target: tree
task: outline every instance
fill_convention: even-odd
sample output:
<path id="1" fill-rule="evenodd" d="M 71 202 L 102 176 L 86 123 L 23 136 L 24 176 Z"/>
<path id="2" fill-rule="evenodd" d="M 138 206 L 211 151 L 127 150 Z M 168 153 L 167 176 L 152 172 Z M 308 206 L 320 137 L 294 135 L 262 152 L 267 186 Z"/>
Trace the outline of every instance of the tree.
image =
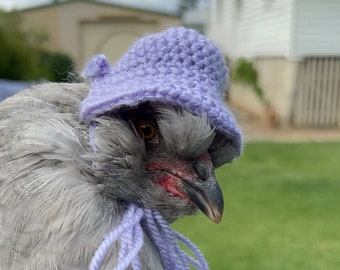
<path id="1" fill-rule="evenodd" d="M 71 58 L 64 54 L 56 52 L 50 52 L 42 48 L 42 44 L 48 39 L 47 33 L 40 33 L 33 30 L 23 30 L 22 24 L 22 20 L 19 13 L 15 11 L 9 12 L 0 11 L 0 50 L 1 54 L 0 61 L 0 78 L 4 78 L 14 80 L 35 80 L 43 78 L 52 81 L 64 81 L 68 74 L 63 72 L 73 71 L 73 62 Z"/>
<path id="2" fill-rule="evenodd" d="M 65 82 L 70 81 L 70 79 L 74 77 L 74 64 L 71 58 L 67 55 L 63 53 L 57 52 L 50 52 L 45 50 L 41 50 L 39 54 L 40 56 L 40 62 L 42 67 L 44 67 L 45 73 L 44 79 L 45 78 L 51 81 L 60 82 Z"/>
<path id="3" fill-rule="evenodd" d="M 39 69 L 36 55 L 32 53 L 32 48 L 27 44 L 26 39 L 27 34 L 20 29 L 21 21 L 18 13 L 14 12 L 9 13 L 1 11 L 0 16 L 0 51 L 2 56 L 0 59 L 0 77 L 10 79 L 28 80 L 37 78 L 39 73 Z"/>

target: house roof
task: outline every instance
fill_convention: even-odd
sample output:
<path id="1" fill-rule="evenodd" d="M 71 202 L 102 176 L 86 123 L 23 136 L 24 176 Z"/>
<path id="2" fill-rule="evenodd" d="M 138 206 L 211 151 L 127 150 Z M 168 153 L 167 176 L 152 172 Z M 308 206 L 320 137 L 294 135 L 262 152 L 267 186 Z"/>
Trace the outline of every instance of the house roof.
<path id="1" fill-rule="evenodd" d="M 22 9 L 20 10 L 24 12 L 27 11 L 36 10 L 50 7 L 69 4 L 79 2 L 96 5 L 97 5 L 120 8 L 137 11 L 149 13 L 159 15 L 173 17 L 178 18 L 180 17 L 179 13 L 175 12 L 167 12 L 156 10 L 145 8 L 127 5 L 112 3 L 104 2 L 96 0 L 67 0 L 59 1 L 57 0 L 50 3 L 40 5 L 32 7 Z"/>

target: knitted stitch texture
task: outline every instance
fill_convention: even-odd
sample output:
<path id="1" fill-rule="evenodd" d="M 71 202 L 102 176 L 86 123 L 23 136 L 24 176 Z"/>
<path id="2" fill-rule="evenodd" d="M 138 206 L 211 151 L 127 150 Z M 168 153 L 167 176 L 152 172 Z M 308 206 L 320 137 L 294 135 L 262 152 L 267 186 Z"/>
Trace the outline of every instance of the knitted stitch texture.
<path id="1" fill-rule="evenodd" d="M 223 55 L 217 46 L 210 40 L 194 30 L 181 27 L 174 27 L 159 33 L 147 35 L 136 42 L 112 68 L 104 55 L 99 55 L 90 60 L 81 74 L 91 82 L 91 89 L 89 95 L 84 99 L 81 107 L 80 116 L 84 122 L 90 124 L 96 116 L 108 111 L 116 110 L 123 106 L 134 106 L 147 101 L 157 103 L 179 106 L 196 115 L 206 114 L 210 122 L 225 139 L 231 147 L 232 159 L 240 155 L 242 146 L 242 137 L 241 132 L 233 116 L 229 111 L 224 102 L 228 77 Z"/>

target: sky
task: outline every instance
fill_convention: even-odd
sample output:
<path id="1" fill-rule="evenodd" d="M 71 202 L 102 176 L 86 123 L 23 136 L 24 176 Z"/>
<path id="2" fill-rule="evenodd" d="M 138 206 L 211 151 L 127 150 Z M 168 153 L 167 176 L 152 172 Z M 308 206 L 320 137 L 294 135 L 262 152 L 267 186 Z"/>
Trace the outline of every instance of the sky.
<path id="1" fill-rule="evenodd" d="M 176 11 L 177 3 L 178 5 L 179 0 L 166 0 L 168 1 L 160 0 L 142 0 L 144 1 L 136 0 L 101 0 L 101 2 L 113 3 L 127 5 L 131 5 L 137 7 L 145 8 L 160 11 L 169 12 L 171 13 Z M 37 6 L 53 2 L 53 0 L 0 0 L 0 8 L 7 10 L 24 8 Z"/>

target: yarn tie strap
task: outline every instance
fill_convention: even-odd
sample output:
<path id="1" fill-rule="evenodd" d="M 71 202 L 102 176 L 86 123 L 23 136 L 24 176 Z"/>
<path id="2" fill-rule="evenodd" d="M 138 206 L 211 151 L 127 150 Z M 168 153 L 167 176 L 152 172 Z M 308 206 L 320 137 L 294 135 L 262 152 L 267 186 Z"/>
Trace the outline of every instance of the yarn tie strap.
<path id="1" fill-rule="evenodd" d="M 120 238 L 121 240 L 121 246 L 118 259 L 118 263 L 114 270 L 122 270 L 127 268 L 131 264 L 133 265 L 133 269 L 137 270 L 141 269 L 140 262 L 138 257 L 138 253 L 141 248 L 143 244 L 143 232 L 141 226 L 139 222 L 143 215 L 142 209 L 130 206 L 125 213 L 123 217 L 120 225 L 112 230 L 104 239 L 101 244 L 96 251 L 90 265 L 89 270 L 99 270 L 101 264 L 113 243 Z"/>
<path id="2" fill-rule="evenodd" d="M 133 270 L 142 270 L 142 266 L 138 254 L 143 245 L 144 235 L 142 225 L 143 224 L 146 233 L 151 239 L 159 253 L 163 266 L 165 270 L 190 270 L 190 264 L 200 270 L 208 270 L 209 268 L 202 254 L 197 247 L 181 234 L 172 230 L 169 225 L 159 213 L 147 208 L 140 208 L 131 203 L 124 214 L 120 225 L 114 228 L 104 239 L 96 251 L 89 267 L 90 270 L 99 270 L 101 265 L 111 246 L 120 238 L 120 247 L 117 264 L 113 270 L 121 270 L 125 269 L 131 265 Z M 196 259 L 191 256 L 181 249 L 177 241 L 188 247 L 196 257 Z"/>

